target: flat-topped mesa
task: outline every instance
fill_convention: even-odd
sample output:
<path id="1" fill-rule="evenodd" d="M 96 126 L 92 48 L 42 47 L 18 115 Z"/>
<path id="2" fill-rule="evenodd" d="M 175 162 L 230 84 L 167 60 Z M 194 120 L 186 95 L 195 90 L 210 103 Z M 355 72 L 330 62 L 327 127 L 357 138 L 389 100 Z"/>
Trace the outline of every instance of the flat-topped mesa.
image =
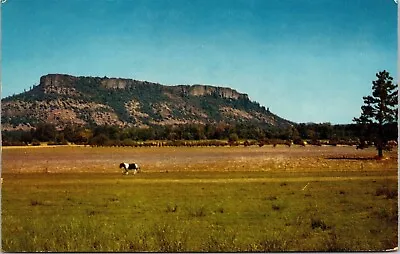
<path id="1" fill-rule="evenodd" d="M 269 125 L 284 128 L 291 125 L 291 123 L 271 113 L 257 103 L 249 100 L 248 95 L 227 87 L 215 86 L 202 84 L 188 85 L 163 85 L 159 83 L 122 78 L 95 77 L 85 76 L 74 76 L 63 74 L 48 74 L 40 78 L 40 85 L 34 85 L 29 91 L 2 99 L 2 124 L 11 131 L 17 128 L 30 128 L 40 123 L 52 123 L 61 129 L 70 124 L 81 126 L 112 125 L 123 127 L 141 127 L 145 128 L 154 125 L 167 125 L 229 123 L 245 122 L 253 124 Z"/>
<path id="2" fill-rule="evenodd" d="M 109 89 L 127 89 L 128 87 L 140 85 L 151 86 L 151 85 L 160 86 L 167 90 L 171 90 L 182 95 L 189 96 L 205 96 L 214 95 L 222 98 L 233 99 L 248 99 L 248 95 L 240 93 L 233 89 L 225 87 L 221 87 L 197 84 L 193 85 L 185 85 L 167 86 L 156 83 L 123 78 L 112 78 L 104 77 L 102 78 L 96 77 L 94 78 L 100 81 L 99 85 L 104 88 Z M 78 81 L 90 77 L 79 77 L 63 74 L 48 74 L 40 78 L 40 88 L 43 89 L 44 93 L 51 94 L 57 94 L 72 95 L 77 94 L 75 87 L 75 85 Z"/>
<path id="3" fill-rule="evenodd" d="M 40 83 L 43 88 L 46 88 L 45 91 L 46 92 L 57 87 L 66 87 L 70 88 L 75 86 L 73 85 L 80 80 L 85 79 L 93 79 L 100 80 L 100 85 L 105 88 L 112 89 L 126 89 L 127 85 L 139 82 L 139 81 L 131 79 L 119 78 L 97 77 L 91 77 L 79 76 L 79 77 L 63 74 L 48 74 L 40 77 Z M 148 83 L 147 81 L 142 83 Z"/>

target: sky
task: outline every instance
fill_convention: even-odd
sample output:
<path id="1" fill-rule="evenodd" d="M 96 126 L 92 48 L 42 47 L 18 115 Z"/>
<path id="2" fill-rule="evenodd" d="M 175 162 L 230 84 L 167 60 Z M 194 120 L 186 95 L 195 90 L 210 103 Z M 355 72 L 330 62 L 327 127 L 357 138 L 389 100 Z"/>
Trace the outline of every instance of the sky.
<path id="1" fill-rule="evenodd" d="M 307 122 L 341 124 L 351 123 L 353 118 L 361 115 L 362 97 L 371 94 L 372 83 L 378 71 L 387 70 L 397 82 L 397 4 L 392 0 L 67 0 L 8 0 L 1 7 L 2 98 L 22 92 L 39 83 L 40 77 L 50 73 L 60 73 L 80 76 L 119 77 L 156 82 L 167 85 L 186 84 L 205 84 L 232 88 L 249 95 L 250 100 L 258 102 L 279 116 L 294 122 Z"/>

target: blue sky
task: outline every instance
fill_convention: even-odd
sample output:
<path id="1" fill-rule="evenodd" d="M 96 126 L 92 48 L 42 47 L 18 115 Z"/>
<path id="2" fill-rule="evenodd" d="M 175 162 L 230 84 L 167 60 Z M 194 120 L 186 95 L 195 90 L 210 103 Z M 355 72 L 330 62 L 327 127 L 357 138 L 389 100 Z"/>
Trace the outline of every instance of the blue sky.
<path id="1" fill-rule="evenodd" d="M 20 93 L 39 82 L 40 76 L 50 73 L 62 73 L 81 76 L 120 77 L 151 81 L 169 85 L 180 84 L 206 84 L 230 87 L 249 95 L 250 99 L 259 102 L 281 117 L 297 122 L 312 122 L 351 123 L 353 117 L 359 117 L 363 96 L 369 95 L 376 72 L 386 69 L 397 81 L 397 6 L 393 0 L 67 0 L 8 0 L 2 7 L 2 97 Z"/>

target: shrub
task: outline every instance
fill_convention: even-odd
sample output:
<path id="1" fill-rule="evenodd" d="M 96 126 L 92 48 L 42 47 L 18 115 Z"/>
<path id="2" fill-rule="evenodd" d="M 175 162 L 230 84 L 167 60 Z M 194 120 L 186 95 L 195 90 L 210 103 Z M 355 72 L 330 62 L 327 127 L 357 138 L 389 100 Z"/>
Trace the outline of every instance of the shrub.
<path id="1" fill-rule="evenodd" d="M 42 144 L 37 140 L 36 139 L 32 140 L 32 144 L 31 142 L 32 146 L 39 146 Z"/>
<path id="2" fill-rule="evenodd" d="M 105 145 L 110 141 L 108 137 L 104 134 L 100 134 L 100 135 L 93 137 L 89 142 L 90 145 L 95 146 L 103 146 Z"/>
<path id="3" fill-rule="evenodd" d="M 21 141 L 2 141 L 2 145 L 5 146 L 24 146 L 27 144 Z"/>
<path id="4" fill-rule="evenodd" d="M 282 209 L 282 207 L 276 204 L 272 204 L 272 209 L 277 211 Z"/>
<path id="5" fill-rule="evenodd" d="M 233 133 L 229 135 L 229 141 L 238 141 L 239 138 L 237 134 L 235 133 Z"/>
<path id="6" fill-rule="evenodd" d="M 57 142 L 51 141 L 46 144 L 48 145 L 68 145 L 68 142 L 64 140 L 65 141 Z"/>
<path id="7" fill-rule="evenodd" d="M 235 133 L 231 133 L 233 134 L 230 134 L 228 141 L 229 145 L 232 146 L 237 146 L 238 144 L 238 140 L 239 138 L 237 134 Z"/>
<path id="8" fill-rule="evenodd" d="M 301 145 L 304 146 L 305 145 L 305 141 L 299 138 L 295 138 L 297 139 L 294 139 L 293 143 L 297 145 Z"/>
<path id="9" fill-rule="evenodd" d="M 321 229 L 324 231 L 329 228 L 323 220 L 319 218 L 311 218 L 311 225 L 312 229 L 320 228 Z"/>
<path id="10" fill-rule="evenodd" d="M 225 212 L 223 211 L 225 211 L 223 207 L 219 207 L 216 212 L 223 213 Z"/>
<path id="11" fill-rule="evenodd" d="M 35 200 L 31 200 L 31 206 L 34 206 L 43 205 L 43 203 L 39 201 Z"/>
<path id="12" fill-rule="evenodd" d="M 122 146 L 131 146 L 131 147 L 135 145 L 135 143 L 132 139 L 128 138 L 126 140 L 125 138 L 122 142 Z"/>
<path id="13" fill-rule="evenodd" d="M 312 145 L 317 146 L 321 146 L 322 145 L 321 141 L 316 139 L 312 139 L 310 143 Z"/>
<path id="14" fill-rule="evenodd" d="M 177 211 L 177 207 L 178 207 L 176 204 L 172 206 L 168 204 L 166 210 L 167 213 L 175 213 Z"/>

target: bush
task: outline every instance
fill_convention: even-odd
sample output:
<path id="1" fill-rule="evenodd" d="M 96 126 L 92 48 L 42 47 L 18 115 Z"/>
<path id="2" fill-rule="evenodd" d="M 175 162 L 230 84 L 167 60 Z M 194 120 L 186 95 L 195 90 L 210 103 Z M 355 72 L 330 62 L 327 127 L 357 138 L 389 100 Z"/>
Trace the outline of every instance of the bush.
<path id="1" fill-rule="evenodd" d="M 109 138 L 104 134 L 100 134 L 92 138 L 89 142 L 90 145 L 95 146 L 102 146 L 106 145 L 109 141 Z"/>
<path id="2" fill-rule="evenodd" d="M 26 143 L 19 141 L 7 141 L 3 140 L 2 143 L 3 146 L 25 146 L 26 144 Z"/>
<path id="3" fill-rule="evenodd" d="M 131 147 L 135 145 L 135 143 L 132 139 L 128 138 L 126 139 L 124 139 L 121 144 L 123 146 L 131 146 Z"/>
<path id="4" fill-rule="evenodd" d="M 290 140 L 285 140 L 284 144 L 289 147 L 292 147 L 290 146 L 294 143 Z"/>
<path id="5" fill-rule="evenodd" d="M 319 228 L 323 230 L 324 232 L 327 229 L 331 228 L 329 227 L 328 227 L 324 221 L 322 219 L 318 218 L 311 218 L 311 228 L 314 229 Z"/>
<path id="6" fill-rule="evenodd" d="M 32 205 L 30 206 L 35 206 L 42 205 L 44 204 L 40 201 L 35 200 L 31 200 L 30 204 Z"/>
<path id="7" fill-rule="evenodd" d="M 176 204 L 172 206 L 168 204 L 166 210 L 167 213 L 175 213 L 177 211 L 177 207 L 178 207 Z"/>
<path id="8" fill-rule="evenodd" d="M 31 144 L 33 145 L 31 146 L 40 146 L 41 144 L 38 140 L 34 139 L 33 139 Z"/>
<path id="9" fill-rule="evenodd" d="M 68 145 L 68 142 L 64 140 L 65 141 L 57 142 L 51 141 L 46 144 L 48 145 Z"/>
<path id="10" fill-rule="evenodd" d="M 280 206 L 276 204 L 272 204 L 272 209 L 277 211 L 280 210 L 281 210 L 281 206 Z"/>
<path id="11" fill-rule="evenodd" d="M 311 140 L 310 144 L 316 146 L 321 146 L 322 144 L 320 140 L 312 139 L 314 140 Z"/>
<path id="12" fill-rule="evenodd" d="M 229 135 L 229 137 L 228 141 L 230 142 L 234 142 L 238 141 L 239 137 L 238 136 L 236 133 L 233 133 Z"/>
<path id="13" fill-rule="evenodd" d="M 304 146 L 308 143 L 307 142 L 301 139 L 296 139 L 295 141 L 294 139 L 294 144 Z"/>

